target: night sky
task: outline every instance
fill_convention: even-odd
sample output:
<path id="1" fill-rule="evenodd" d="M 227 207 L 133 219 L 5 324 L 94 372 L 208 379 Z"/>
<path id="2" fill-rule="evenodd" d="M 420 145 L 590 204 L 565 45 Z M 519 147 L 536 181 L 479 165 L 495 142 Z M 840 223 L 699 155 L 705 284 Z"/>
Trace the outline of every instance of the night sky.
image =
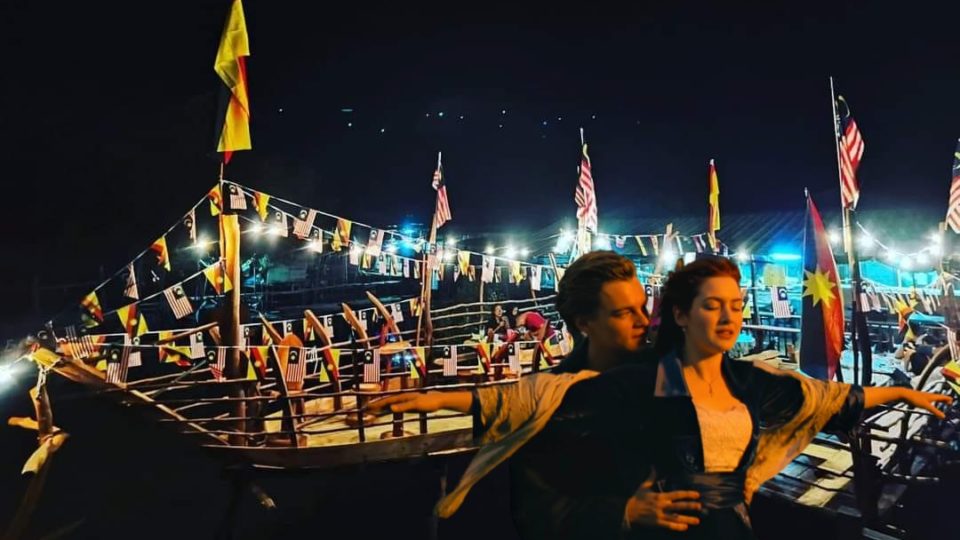
<path id="1" fill-rule="evenodd" d="M 429 219 L 433 201 L 430 179 L 438 150 L 442 150 L 454 219 L 449 231 L 534 230 L 573 215 L 580 126 L 585 127 L 593 159 L 602 230 L 604 215 L 706 213 L 706 161 L 717 159 L 723 213 L 762 209 L 800 210 L 804 185 L 810 187 L 822 208 L 838 205 L 836 161 L 831 134 L 828 76 L 834 75 L 865 135 L 861 209 L 916 206 L 934 218 L 945 210 L 953 149 L 960 134 L 960 38 L 955 25 L 960 9 L 943 4 L 838 2 L 823 5 L 709 7 L 687 2 L 662 2 L 620 10 L 586 3 L 529 7 L 488 4 L 386 7 L 347 2 L 328 5 L 247 0 L 245 7 L 252 54 L 248 60 L 254 151 L 237 154 L 226 173 L 229 179 L 321 209 L 378 225 Z M 4 178 L 7 229 L 2 238 L 4 324 L 31 318 L 29 284 L 36 275 L 44 285 L 96 280 L 100 266 L 110 274 L 149 244 L 215 183 L 218 169 L 213 128 L 219 85 L 212 64 L 229 1 L 44 3 L 8 0 L 0 8 L 0 41 L 4 49 L 0 101 L 0 169 Z"/>

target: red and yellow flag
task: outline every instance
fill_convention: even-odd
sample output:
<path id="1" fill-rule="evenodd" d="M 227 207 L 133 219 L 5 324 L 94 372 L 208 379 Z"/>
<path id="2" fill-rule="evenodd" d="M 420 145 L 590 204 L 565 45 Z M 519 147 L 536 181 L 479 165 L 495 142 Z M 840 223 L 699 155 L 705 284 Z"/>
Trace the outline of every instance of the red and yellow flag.
<path id="1" fill-rule="evenodd" d="M 227 277 L 224 271 L 224 266 L 223 261 L 203 269 L 203 273 L 218 295 L 228 292 L 232 289 L 232 283 Z"/>
<path id="2" fill-rule="evenodd" d="M 208 192 L 208 197 L 210 204 L 210 210 L 211 216 L 218 216 L 221 212 L 223 208 L 222 194 L 219 182 L 217 185 Z"/>
<path id="3" fill-rule="evenodd" d="M 141 336 L 149 331 L 145 319 L 138 309 L 138 304 L 133 303 L 117 309 L 117 314 L 126 334 L 131 337 Z"/>
<path id="4" fill-rule="evenodd" d="M 156 254 L 157 258 L 158 264 L 164 267 L 167 271 L 171 270 L 169 255 L 166 242 L 165 237 L 161 237 L 153 243 L 150 249 Z"/>
<path id="5" fill-rule="evenodd" d="M 711 248 L 716 252 L 716 231 L 720 229 L 719 187 L 719 183 L 715 164 L 712 158 L 709 163 L 708 176 L 708 238 Z"/>
<path id="6" fill-rule="evenodd" d="M 229 99 L 225 100 L 226 108 L 223 112 L 221 129 L 218 130 L 218 139 L 217 151 L 224 153 L 224 163 L 228 163 L 234 151 L 252 149 L 249 125 L 250 115 L 245 58 L 250 55 L 248 38 L 241 0 L 234 0 L 227 18 L 216 56 L 214 68 L 229 92 Z"/>
<path id="7" fill-rule="evenodd" d="M 103 313 L 95 290 L 84 297 L 81 302 L 81 306 L 95 319 L 102 322 L 103 318 Z"/>

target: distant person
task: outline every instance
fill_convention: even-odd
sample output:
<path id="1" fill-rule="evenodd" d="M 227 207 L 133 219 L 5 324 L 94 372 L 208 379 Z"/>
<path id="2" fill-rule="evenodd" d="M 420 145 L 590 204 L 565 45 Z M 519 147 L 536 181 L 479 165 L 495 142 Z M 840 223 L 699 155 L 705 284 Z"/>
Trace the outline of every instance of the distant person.
<path id="1" fill-rule="evenodd" d="M 501 340 L 506 340 L 511 327 L 510 321 L 503 309 L 502 305 L 496 303 L 491 310 L 491 315 L 488 319 L 485 325 L 485 329 L 488 342 L 493 342 L 498 335 Z"/>

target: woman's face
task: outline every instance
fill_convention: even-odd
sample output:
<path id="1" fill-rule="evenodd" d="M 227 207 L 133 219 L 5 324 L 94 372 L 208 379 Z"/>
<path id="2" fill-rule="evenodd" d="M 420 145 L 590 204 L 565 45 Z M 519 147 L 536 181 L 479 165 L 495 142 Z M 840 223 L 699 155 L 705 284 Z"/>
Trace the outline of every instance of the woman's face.
<path id="1" fill-rule="evenodd" d="M 685 334 L 688 346 L 692 346 L 694 350 L 706 355 L 725 352 L 733 348 L 740 333 L 742 325 L 742 316 L 744 303 L 738 283 L 731 277 L 722 276 L 709 278 L 702 283 L 699 293 L 694 299 L 688 314 L 681 313 L 678 308 L 674 308 L 674 315 L 679 326 L 685 328 Z"/>
<path id="2" fill-rule="evenodd" d="M 493 313 L 494 317 L 499 318 L 503 315 L 503 310 L 502 306 L 498 305 L 496 305 L 493 310 Z"/>

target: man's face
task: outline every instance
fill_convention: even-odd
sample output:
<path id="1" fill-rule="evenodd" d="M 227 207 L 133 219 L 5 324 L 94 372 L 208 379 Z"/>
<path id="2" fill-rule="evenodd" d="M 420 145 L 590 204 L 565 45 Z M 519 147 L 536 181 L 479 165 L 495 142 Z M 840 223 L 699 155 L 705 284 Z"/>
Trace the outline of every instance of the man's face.
<path id="1" fill-rule="evenodd" d="M 610 281 L 601 286 L 598 310 L 591 316 L 578 321 L 578 327 L 590 340 L 593 345 L 601 349 L 622 352 L 637 352 L 644 344 L 644 340 L 649 324 L 649 315 L 646 311 L 647 298 L 643 287 L 635 276 L 631 279 Z"/>

